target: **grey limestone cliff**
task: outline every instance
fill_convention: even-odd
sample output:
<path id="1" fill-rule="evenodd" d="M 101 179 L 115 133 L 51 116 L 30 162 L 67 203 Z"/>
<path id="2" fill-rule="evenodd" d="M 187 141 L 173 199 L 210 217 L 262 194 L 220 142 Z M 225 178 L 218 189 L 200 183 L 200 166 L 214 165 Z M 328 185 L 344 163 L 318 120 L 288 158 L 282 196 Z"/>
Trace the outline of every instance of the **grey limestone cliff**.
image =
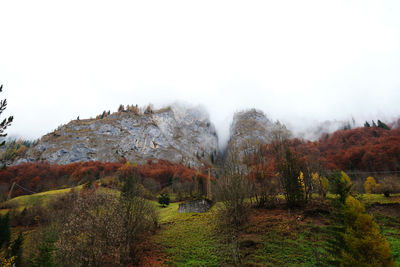
<path id="1" fill-rule="evenodd" d="M 227 152 L 236 154 L 240 160 L 247 154 L 251 153 L 258 145 L 270 143 L 272 140 L 289 138 L 291 134 L 281 122 L 272 122 L 261 110 L 251 109 L 235 113 L 233 119 L 230 130 L 230 139 L 227 148 Z"/>
<path id="2" fill-rule="evenodd" d="M 198 167 L 206 163 L 210 163 L 211 155 L 216 155 L 218 147 L 218 138 L 214 127 L 209 120 L 208 115 L 202 110 L 195 108 L 169 107 L 146 114 L 137 115 L 131 112 L 122 112 L 114 113 L 102 119 L 75 120 L 42 137 L 37 143 L 28 150 L 26 158 L 30 160 L 46 160 L 53 163 L 66 164 L 79 161 L 90 161 L 94 160 L 109 161 L 118 161 L 123 157 L 132 162 L 143 163 L 150 159 L 163 159 Z"/>

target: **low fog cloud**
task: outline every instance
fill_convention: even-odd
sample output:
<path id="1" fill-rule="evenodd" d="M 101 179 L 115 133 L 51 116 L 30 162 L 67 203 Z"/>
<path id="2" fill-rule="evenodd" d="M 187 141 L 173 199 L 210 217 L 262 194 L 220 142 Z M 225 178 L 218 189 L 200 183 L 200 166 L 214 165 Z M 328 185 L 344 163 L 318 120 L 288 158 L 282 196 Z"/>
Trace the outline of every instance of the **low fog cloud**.
<path id="1" fill-rule="evenodd" d="M 163 106 L 176 101 L 205 107 L 217 129 L 221 142 L 227 141 L 233 112 L 253 107 L 263 110 L 271 120 L 282 120 L 298 133 L 324 120 L 348 120 L 354 117 L 358 123 L 368 119 L 391 119 L 400 114 L 400 31 L 399 2 L 358 2 L 336 1 L 328 4 L 324 1 L 252 2 L 217 1 L 193 3 L 186 1 L 147 1 L 142 3 L 123 1 L 116 3 L 97 1 L 70 1 L 60 4 L 53 1 L 27 1 L 23 4 L 11 1 L 2 2 L 0 56 L 0 83 L 4 83 L 4 91 L 0 96 L 10 101 L 6 113 L 15 115 L 15 121 L 8 133 L 29 138 L 37 138 L 76 117 L 86 118 L 93 117 L 105 110 L 116 111 L 119 104 L 130 104 Z"/>

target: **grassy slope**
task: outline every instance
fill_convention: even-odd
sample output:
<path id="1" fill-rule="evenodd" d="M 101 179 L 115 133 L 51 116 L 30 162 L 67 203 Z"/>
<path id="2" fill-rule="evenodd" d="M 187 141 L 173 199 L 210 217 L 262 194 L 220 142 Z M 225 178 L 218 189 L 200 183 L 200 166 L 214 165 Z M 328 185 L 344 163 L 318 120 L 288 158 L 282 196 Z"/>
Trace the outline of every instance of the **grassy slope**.
<path id="1" fill-rule="evenodd" d="M 272 215 L 270 210 L 256 210 L 252 215 L 240 238 L 240 242 L 252 241 L 255 245 L 249 248 L 242 247 L 241 251 L 244 264 L 251 266 L 314 266 L 319 261 L 318 257 L 323 253 L 322 245 L 326 237 L 322 230 L 323 226 L 314 225 L 311 221 L 306 221 L 300 225 L 296 222 L 297 218 L 295 213 L 288 218 L 286 210 L 274 211 Z M 157 234 L 156 241 L 163 249 L 168 259 L 166 265 L 183 266 L 212 266 L 231 265 L 230 244 L 224 241 L 215 224 L 215 209 L 203 214 L 195 214 L 191 213 L 181 214 L 177 212 L 178 204 L 174 203 L 168 207 L 160 210 L 160 218 L 162 229 Z"/>
<path id="2" fill-rule="evenodd" d="M 30 195 L 25 195 L 17 197 L 11 199 L 6 202 L 5 203 L 6 206 L 18 207 L 22 209 L 36 204 L 41 204 L 46 205 L 53 199 L 63 194 L 65 194 L 71 191 L 71 189 L 79 190 L 82 186 L 78 186 L 78 187 L 53 190 L 48 191 L 34 194 Z"/>
<path id="3" fill-rule="evenodd" d="M 252 209 L 249 219 L 249 222 L 244 228 L 239 240 L 243 244 L 254 244 L 250 246 L 242 245 L 241 252 L 245 266 L 317 266 L 323 253 L 324 242 L 328 238 L 324 232 L 325 224 L 328 220 L 322 215 L 316 215 L 312 217 L 304 215 L 302 210 L 292 210 L 289 214 L 288 209 L 279 208 L 270 210 L 262 209 Z"/>
<path id="4" fill-rule="evenodd" d="M 398 217 L 386 216 L 387 215 L 377 214 L 374 217 L 376 221 L 380 226 L 382 231 L 382 233 L 387 239 L 389 241 L 394 258 L 395 262 L 399 267 L 400 265 L 400 221 Z"/>
<path id="5" fill-rule="evenodd" d="M 374 203 L 386 204 L 391 203 L 399 203 L 400 201 L 400 194 L 393 194 L 389 197 L 386 197 L 382 194 L 362 194 L 360 200 L 364 205 L 366 205 Z"/>
<path id="6" fill-rule="evenodd" d="M 393 208 L 396 210 L 390 210 L 390 208 L 383 212 L 373 212 L 374 218 L 375 220 L 380 226 L 382 234 L 386 237 L 390 244 L 391 250 L 393 254 L 396 264 L 400 267 L 400 225 L 399 212 L 398 208 Z M 392 194 L 389 198 L 385 197 L 381 194 L 363 194 L 361 200 L 366 206 L 376 203 L 383 204 L 400 203 L 400 194 Z"/>
<path id="7" fill-rule="evenodd" d="M 246 242 L 250 241 L 255 244 L 250 247 L 242 247 L 241 252 L 244 264 L 250 266 L 315 266 L 323 260 L 325 243 L 328 237 L 325 232 L 325 228 L 329 222 L 325 215 L 316 215 L 316 217 L 302 217 L 302 211 L 293 211 L 291 215 L 287 216 L 287 210 L 253 210 L 249 223 L 245 228 L 240 238 L 240 242 Z M 160 210 L 162 229 L 156 236 L 157 243 L 162 246 L 168 258 L 167 264 L 177 266 L 212 266 L 229 265 L 230 259 L 229 246 L 218 233 L 215 224 L 215 220 L 213 212 L 202 214 L 177 214 L 178 203 L 173 203 L 168 207 Z M 376 216 L 376 220 L 380 225 L 383 233 L 390 243 L 397 264 L 400 264 L 400 222 L 397 217 Z M 379 195 L 363 195 L 362 200 L 365 204 L 378 203 L 393 203 L 398 202 L 398 195 L 389 199 Z"/>
<path id="8" fill-rule="evenodd" d="M 246 263 L 257 266 L 317 266 L 321 259 L 320 259 L 324 252 L 323 247 L 326 239 L 324 235 L 321 227 L 313 225 L 309 225 L 293 231 L 290 233 L 281 232 L 276 229 L 272 229 L 265 236 L 261 247 L 253 253 L 246 259 Z"/>
<path id="9" fill-rule="evenodd" d="M 156 238 L 158 245 L 162 247 L 168 258 L 166 265 L 183 266 L 220 266 L 226 264 L 225 260 L 230 258 L 226 253 L 226 248 L 221 239 L 221 235 L 217 233 L 213 211 L 201 214 L 195 213 L 178 213 L 178 203 L 172 203 L 166 208 L 160 208 L 160 217 L 161 229 L 157 234 Z"/>
<path id="10" fill-rule="evenodd" d="M 40 205 L 45 206 L 49 204 L 53 200 L 58 197 L 71 191 L 74 190 L 78 191 L 82 189 L 82 185 L 80 185 L 75 187 L 48 191 L 34 194 L 30 195 L 25 195 L 16 197 L 2 203 L 2 207 L 9 207 L 14 208 L 21 211 L 25 208 L 31 207 L 35 205 Z M 99 190 L 106 191 L 110 193 L 118 194 L 119 193 L 115 190 L 100 187 Z M 0 209 L 0 214 L 7 214 L 8 208 L 4 209 Z"/>

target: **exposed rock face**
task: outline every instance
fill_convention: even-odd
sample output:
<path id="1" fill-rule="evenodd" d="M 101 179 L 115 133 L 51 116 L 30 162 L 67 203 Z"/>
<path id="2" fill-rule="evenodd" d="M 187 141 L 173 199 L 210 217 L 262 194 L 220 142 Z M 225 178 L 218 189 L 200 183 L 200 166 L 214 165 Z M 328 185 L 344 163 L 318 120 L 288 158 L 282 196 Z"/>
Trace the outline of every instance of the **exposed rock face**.
<path id="1" fill-rule="evenodd" d="M 165 159 L 170 161 L 183 163 L 198 167 L 205 163 L 210 163 L 211 154 L 216 155 L 218 147 L 218 138 L 214 127 L 210 122 L 207 114 L 198 109 L 190 108 L 169 107 L 164 109 L 141 115 L 137 115 L 131 112 L 114 113 L 102 119 L 76 120 L 64 125 L 55 131 L 42 137 L 39 142 L 28 150 L 27 155 L 28 160 L 42 160 L 62 164 L 67 164 L 72 162 L 97 160 L 106 161 L 117 161 L 124 157 L 131 162 L 143 163 L 150 159 Z"/>
<path id="2" fill-rule="evenodd" d="M 255 109 L 235 113 L 230 131 L 230 139 L 228 143 L 227 152 L 235 154 L 241 159 L 247 154 L 252 152 L 258 145 L 270 143 L 273 139 L 282 139 L 290 137 L 290 132 L 279 121 L 275 123 L 268 119 L 263 112 Z"/>

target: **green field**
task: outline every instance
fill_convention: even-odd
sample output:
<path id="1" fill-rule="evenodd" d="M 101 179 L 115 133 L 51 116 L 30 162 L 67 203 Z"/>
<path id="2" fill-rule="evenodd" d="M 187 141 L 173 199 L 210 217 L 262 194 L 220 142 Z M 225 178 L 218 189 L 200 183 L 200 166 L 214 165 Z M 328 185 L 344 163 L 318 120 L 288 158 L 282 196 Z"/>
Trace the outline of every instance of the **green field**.
<path id="1" fill-rule="evenodd" d="M 79 190 L 83 187 L 81 186 L 76 186 L 78 187 L 54 190 L 38 193 L 30 195 L 25 195 L 16 197 L 9 200 L 2 204 L 5 206 L 15 207 L 20 209 L 27 208 L 34 205 L 38 204 L 42 205 L 46 205 L 51 202 L 50 201 L 63 194 L 65 194 L 69 192 L 73 189 L 74 190 Z"/>
<path id="2" fill-rule="evenodd" d="M 181 266 L 220 266 L 226 264 L 230 260 L 228 253 L 221 236 L 218 232 L 215 222 L 215 215 L 213 209 L 206 213 L 178 213 L 178 203 L 172 203 L 166 208 L 160 208 L 160 218 L 161 228 L 156 237 L 156 241 L 163 250 L 168 259 L 165 263 L 168 265 Z"/>

